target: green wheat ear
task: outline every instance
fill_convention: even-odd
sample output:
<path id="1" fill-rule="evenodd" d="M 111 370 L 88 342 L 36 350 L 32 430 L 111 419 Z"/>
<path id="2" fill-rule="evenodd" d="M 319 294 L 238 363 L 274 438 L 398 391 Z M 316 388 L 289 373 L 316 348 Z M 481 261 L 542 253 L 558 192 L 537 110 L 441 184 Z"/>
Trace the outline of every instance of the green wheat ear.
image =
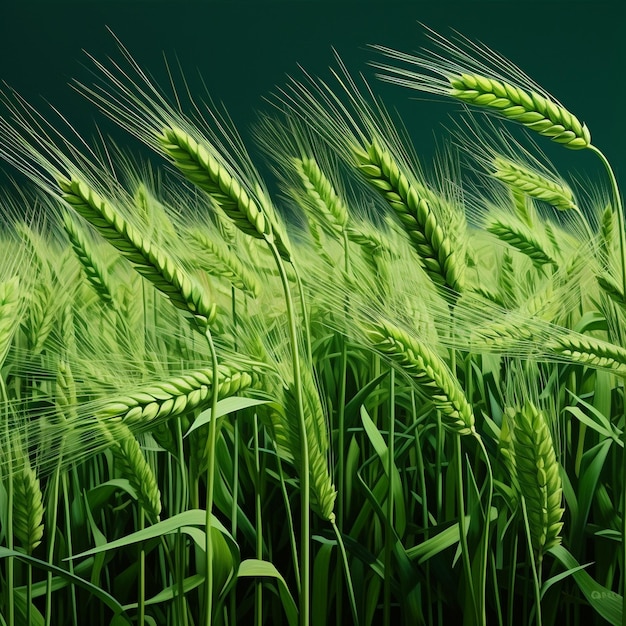
<path id="1" fill-rule="evenodd" d="M 527 504 L 528 518 L 533 549 L 539 562 L 548 550 L 561 542 L 560 532 L 563 526 L 562 485 L 558 464 L 548 424 L 544 412 L 537 409 L 532 402 L 527 401 L 520 410 L 508 409 L 507 414 L 512 424 L 513 436 L 513 451 L 514 465 L 521 493 Z"/>
<path id="2" fill-rule="evenodd" d="M 205 289 L 192 277 L 183 270 L 172 256 L 149 240 L 132 224 L 107 200 L 102 197 L 84 181 L 74 177 L 70 179 L 59 177 L 57 182 L 63 193 L 63 199 L 133 264 L 134 268 L 164 294 L 168 296 L 173 305 L 181 310 L 192 313 L 202 326 L 213 323 L 216 316 L 216 305 L 210 301 Z"/>
<path id="3" fill-rule="evenodd" d="M 473 410 L 456 378 L 439 356 L 425 344 L 387 320 L 381 320 L 374 322 L 363 322 L 363 330 L 367 339 L 375 350 L 379 351 L 402 369 L 417 385 L 441 412 L 443 425 L 451 432 L 461 435 L 476 435 L 475 422 Z"/>
<path id="4" fill-rule="evenodd" d="M 258 202 L 253 199 L 246 189 L 214 155 L 215 151 L 211 145 L 197 142 L 190 134 L 177 127 L 164 127 L 158 140 L 161 148 L 186 178 L 208 194 L 240 230 L 255 238 L 264 239 L 275 244 L 282 258 L 288 262 L 292 257 L 289 243 L 279 224 L 272 207 L 263 194 L 259 194 Z"/>
<path id="5" fill-rule="evenodd" d="M 464 73 L 449 77 L 450 87 L 450 95 L 469 104 L 493 110 L 503 117 L 522 124 L 528 128 L 548 137 L 570 149 L 587 149 L 591 143 L 590 130 L 572 114 L 559 104 L 533 91 L 528 91 L 497 79 L 475 74 Z"/>
<path id="6" fill-rule="evenodd" d="M 16 276 L 1 283 L 0 284 L 0 366 L 2 365 L 10 346 L 15 332 L 18 326 L 20 309 L 20 279 Z"/>

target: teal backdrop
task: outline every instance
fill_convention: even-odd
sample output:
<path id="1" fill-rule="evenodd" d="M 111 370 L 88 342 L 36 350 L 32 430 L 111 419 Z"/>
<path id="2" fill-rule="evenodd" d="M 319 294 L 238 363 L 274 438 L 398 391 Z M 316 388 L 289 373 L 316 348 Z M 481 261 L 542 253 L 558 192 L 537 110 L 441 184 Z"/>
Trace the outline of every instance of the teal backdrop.
<path id="1" fill-rule="evenodd" d="M 214 100 L 223 102 L 245 137 L 257 111 L 270 108 L 263 98 L 284 83 L 286 75 L 299 75 L 299 64 L 310 73 L 328 78 L 335 48 L 353 73 L 363 72 L 390 106 L 397 108 L 406 123 L 419 154 L 429 160 L 436 141 L 446 137 L 445 126 L 458 107 L 422 99 L 418 93 L 378 82 L 367 63 L 377 57 L 367 44 L 382 44 L 409 52 L 426 43 L 425 33 L 419 22 L 450 37 L 453 28 L 473 39 L 480 40 L 512 60 L 589 126 L 595 143 L 607 154 L 624 186 L 626 177 L 624 105 L 626 98 L 624 71 L 626 64 L 626 2 L 376 2 L 322 2 L 312 1 L 210 2 L 98 1 L 33 3 L 0 0 L 0 79 L 44 112 L 49 103 L 60 110 L 87 137 L 93 135 L 95 122 L 134 150 L 141 150 L 67 85 L 73 79 L 90 82 L 90 65 L 84 50 L 98 58 L 116 54 L 116 45 L 107 27 L 125 44 L 139 63 L 159 81 L 167 80 L 162 55 L 182 65 L 193 89 L 201 92 L 201 77 Z M 594 155 L 552 150 L 547 140 L 540 142 L 557 164 L 583 177 L 597 173 Z"/>

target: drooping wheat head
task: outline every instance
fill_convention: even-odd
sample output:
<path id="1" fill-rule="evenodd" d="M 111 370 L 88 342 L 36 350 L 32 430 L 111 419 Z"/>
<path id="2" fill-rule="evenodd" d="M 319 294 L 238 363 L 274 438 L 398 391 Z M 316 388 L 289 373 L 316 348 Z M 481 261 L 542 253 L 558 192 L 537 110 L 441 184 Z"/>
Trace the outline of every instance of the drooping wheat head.
<path id="1" fill-rule="evenodd" d="M 521 124 L 571 149 L 584 149 L 591 145 L 590 130 L 552 96 L 546 92 L 512 63 L 492 50 L 463 38 L 452 42 L 430 30 L 429 36 L 439 50 L 427 50 L 419 56 L 404 53 L 382 46 L 373 46 L 388 57 L 419 68 L 426 73 L 402 67 L 378 63 L 373 64 L 384 72 L 381 76 L 384 80 L 414 89 L 453 97 L 469 105 L 490 111 L 498 116 Z"/>

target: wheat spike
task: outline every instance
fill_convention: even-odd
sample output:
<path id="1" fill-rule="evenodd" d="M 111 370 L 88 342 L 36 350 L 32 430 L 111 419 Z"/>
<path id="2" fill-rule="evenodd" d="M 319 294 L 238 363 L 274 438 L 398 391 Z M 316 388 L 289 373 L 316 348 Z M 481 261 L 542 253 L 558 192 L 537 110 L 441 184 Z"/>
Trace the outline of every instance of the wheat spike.
<path id="1" fill-rule="evenodd" d="M 146 386 L 109 401 L 97 411 L 97 417 L 104 422 L 109 419 L 121 420 L 130 426 L 134 424 L 144 424 L 153 420 L 175 416 L 205 405 L 210 402 L 213 383 L 212 368 L 196 370 Z M 247 388 L 252 384 L 253 379 L 250 373 L 235 371 L 222 364 L 219 371 L 219 399 L 229 397 Z"/>
<path id="2" fill-rule="evenodd" d="M 527 401 L 520 410 L 508 409 L 507 414 L 513 426 L 513 452 L 514 464 L 519 487 L 527 505 L 529 526 L 533 548 L 538 561 L 542 560 L 545 552 L 561 541 L 560 534 L 563 525 L 562 518 L 564 511 L 562 504 L 562 485 L 551 435 L 544 413 L 536 408 L 532 402 Z"/>
<path id="3" fill-rule="evenodd" d="M 163 150 L 187 179 L 208 193 L 237 227 L 248 235 L 275 243 L 282 257 L 289 262 L 291 256 L 290 247 L 286 238 L 281 232 L 271 206 L 264 202 L 261 207 L 220 161 L 212 153 L 211 146 L 198 143 L 193 137 L 179 128 L 165 127 L 159 141 Z"/>
<path id="4" fill-rule="evenodd" d="M 93 244 L 88 240 L 85 234 L 69 213 L 64 213 L 63 224 L 73 249 L 79 261 L 87 279 L 101 299 L 103 303 L 115 307 L 115 301 L 114 299 L 108 271 L 104 264 L 98 257 L 96 252 L 93 248 Z"/>
<path id="5" fill-rule="evenodd" d="M 110 204 L 84 182 L 75 178 L 71 180 L 59 178 L 58 183 L 63 192 L 63 197 L 67 203 L 88 221 L 92 226 L 127 258 L 132 262 L 136 270 L 152 283 L 154 287 L 169 297 L 173 305 L 196 316 L 202 324 L 210 324 L 215 320 L 217 306 L 209 301 L 206 291 L 190 276 L 178 266 L 175 260 L 164 251 L 145 239 L 139 231 L 133 226 Z"/>
<path id="6" fill-rule="evenodd" d="M 558 265 L 556 261 L 545 247 L 528 227 L 520 221 L 500 217 L 491 221 L 487 226 L 487 230 L 503 241 L 515 248 L 531 259 L 534 264 L 539 268 L 546 264 L 550 264 L 556 267 Z"/>
<path id="7" fill-rule="evenodd" d="M 519 190 L 531 197 L 548 203 L 561 211 L 577 210 L 572 191 L 564 183 L 550 179 L 534 170 L 505 158 L 497 156 L 493 164 L 494 169 L 493 176 L 506 184 L 513 190 Z"/>
<path id="8" fill-rule="evenodd" d="M 19 443 L 14 437 L 12 444 L 15 457 L 15 470 L 12 477 L 14 492 L 13 528 L 14 534 L 29 555 L 41 542 L 44 530 L 43 517 L 44 513 L 43 498 L 39 480 L 35 471 L 31 466 L 27 456 L 22 451 Z"/>
<path id="9" fill-rule="evenodd" d="M 0 283 L 0 366 L 2 366 L 10 347 L 14 334 L 19 322 L 20 310 L 20 279 L 16 276 Z"/>
<path id="10" fill-rule="evenodd" d="M 609 369 L 622 376 L 626 376 L 626 349 L 613 344 L 601 341 L 585 335 L 566 334 L 562 337 L 546 344 L 544 348 L 547 354 L 564 357 L 569 361 L 593 367 Z"/>
<path id="11" fill-rule="evenodd" d="M 505 118 L 515 121 L 571 149 L 583 149 L 591 146 L 591 137 L 589 129 L 572 114 L 560 105 L 534 91 L 527 91 L 497 79 L 479 75 L 463 73 L 449 78 L 451 88 L 450 95 L 469 104 L 489 108 Z"/>
<path id="12" fill-rule="evenodd" d="M 364 323 L 363 329 L 368 340 L 373 347 L 399 366 L 417 384 L 424 394 L 441 412 L 444 425 L 452 432 L 462 435 L 476 434 L 473 410 L 457 380 L 440 357 L 424 344 L 387 320 L 381 320 L 376 322 Z"/>
<path id="13" fill-rule="evenodd" d="M 302 385 L 304 412 L 309 461 L 309 470 L 311 490 L 311 505 L 322 519 L 331 521 L 335 519 L 334 508 L 336 492 L 328 466 L 328 430 L 318 392 L 310 368 L 303 363 L 302 372 Z M 300 468 L 301 435 L 297 421 L 293 417 L 297 408 L 296 398 L 292 385 L 284 388 L 284 406 L 279 410 L 273 411 L 270 417 L 274 439 L 280 447 L 293 461 L 295 468 Z"/>
<path id="14" fill-rule="evenodd" d="M 395 212 L 402 223 L 414 248 L 417 252 L 422 265 L 433 282 L 438 285 L 445 285 L 458 293 L 462 292 L 463 282 L 464 264 L 457 259 L 451 242 L 425 198 L 419 196 L 419 192 L 395 161 L 390 153 L 382 147 L 378 141 L 374 141 L 365 149 L 354 147 L 353 152 L 359 170 L 372 186 L 380 192 Z"/>
<path id="15" fill-rule="evenodd" d="M 111 448 L 116 462 L 116 467 L 122 476 L 128 480 L 135 491 L 139 504 L 153 521 L 158 521 L 161 511 L 161 496 L 156 477 L 145 457 L 137 440 L 128 427 L 124 424 L 117 423 L 106 427 L 108 431 L 107 436 L 111 444 Z"/>
<path id="16" fill-rule="evenodd" d="M 215 276 L 221 277 L 227 280 L 235 287 L 254 297 L 258 297 L 262 290 L 260 281 L 230 248 L 227 244 L 220 239 L 209 237 L 203 230 L 195 229 L 189 232 L 192 241 L 206 258 L 208 262 L 207 272 Z M 197 259 L 194 264 L 198 265 Z"/>
<path id="17" fill-rule="evenodd" d="M 293 159 L 294 166 L 299 175 L 307 194 L 320 214 L 336 233 L 341 235 L 349 221 L 349 214 L 346 206 L 335 190 L 332 183 L 325 175 L 314 158 Z"/>

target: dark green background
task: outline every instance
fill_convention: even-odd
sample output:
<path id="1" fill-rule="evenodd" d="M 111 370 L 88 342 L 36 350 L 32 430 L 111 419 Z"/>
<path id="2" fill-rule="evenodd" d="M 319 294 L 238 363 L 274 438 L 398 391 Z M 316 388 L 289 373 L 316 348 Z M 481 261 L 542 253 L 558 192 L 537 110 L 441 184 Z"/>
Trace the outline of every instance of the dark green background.
<path id="1" fill-rule="evenodd" d="M 444 136 L 442 125 L 456 108 L 429 101 L 414 100 L 420 94 L 377 82 L 366 63 L 377 56 L 366 44 L 378 43 L 406 51 L 416 50 L 427 41 L 418 21 L 450 37 L 454 28 L 471 38 L 481 40 L 513 61 L 590 126 L 595 144 L 604 150 L 622 179 L 626 174 L 623 147 L 626 141 L 624 69 L 626 65 L 626 2 L 585 2 L 376 2 L 209 2 L 99 1 L 34 3 L 0 0 L 0 78 L 44 111 L 45 99 L 61 110 L 87 137 L 93 134 L 95 121 L 111 131 L 114 127 L 66 84 L 73 78 L 89 81 L 88 61 L 82 49 L 100 58 L 116 53 L 115 44 L 106 27 L 111 28 L 141 64 L 159 80 L 165 80 L 163 53 L 170 59 L 177 57 L 193 85 L 198 85 L 197 70 L 201 73 L 214 99 L 223 101 L 244 135 L 257 110 L 269 108 L 262 98 L 285 81 L 285 74 L 298 74 L 298 63 L 313 74 L 327 76 L 334 46 L 353 72 L 365 72 L 388 104 L 397 107 L 409 128 L 419 153 L 430 158 L 436 135 Z M 581 176 L 597 174 L 594 156 L 560 149 L 556 153 L 548 147 L 550 156 L 565 168 L 574 168 Z M 541 140 L 542 148 L 550 142 Z M 113 130 L 118 139 L 124 136 Z"/>

